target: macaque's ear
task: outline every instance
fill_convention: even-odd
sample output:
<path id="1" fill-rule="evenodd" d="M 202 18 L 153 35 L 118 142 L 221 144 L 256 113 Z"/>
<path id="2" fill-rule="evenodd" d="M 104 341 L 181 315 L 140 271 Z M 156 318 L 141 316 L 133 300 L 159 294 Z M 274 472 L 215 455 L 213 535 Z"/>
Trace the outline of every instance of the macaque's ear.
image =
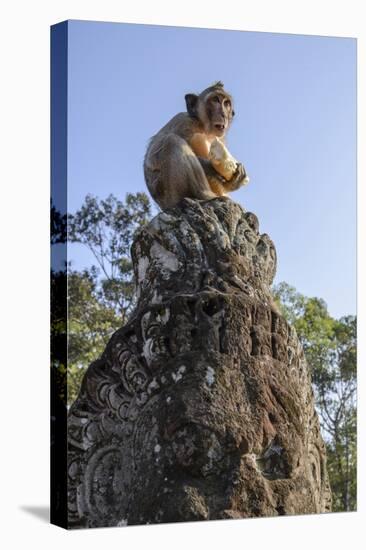
<path id="1" fill-rule="evenodd" d="M 232 113 L 231 113 L 233 117 L 235 116 L 235 112 L 236 111 L 232 110 Z"/>
<path id="2" fill-rule="evenodd" d="M 189 94 L 185 95 L 186 106 L 188 114 L 192 117 L 195 118 L 197 117 L 197 109 L 198 96 L 194 94 Z"/>

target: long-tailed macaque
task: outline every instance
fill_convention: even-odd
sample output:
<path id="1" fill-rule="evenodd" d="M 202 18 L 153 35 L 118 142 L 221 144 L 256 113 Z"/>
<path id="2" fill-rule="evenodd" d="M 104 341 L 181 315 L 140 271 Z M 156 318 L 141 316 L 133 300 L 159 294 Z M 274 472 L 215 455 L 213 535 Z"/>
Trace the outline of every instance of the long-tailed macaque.
<path id="1" fill-rule="evenodd" d="M 223 83 L 219 81 L 199 94 L 187 94 L 185 97 L 187 112 L 177 114 L 150 140 L 144 160 L 144 172 L 147 186 L 153 198 L 162 209 L 173 207 L 186 197 L 207 200 L 224 195 L 246 184 L 249 180 L 242 164 L 234 160 L 223 144 L 225 135 L 232 121 L 234 114 L 232 97 L 224 89 Z M 217 151 L 220 147 L 223 160 L 227 161 L 224 170 L 217 158 Z M 209 151 L 214 143 L 216 158 Z M 227 167 L 233 167 L 228 177 Z"/>

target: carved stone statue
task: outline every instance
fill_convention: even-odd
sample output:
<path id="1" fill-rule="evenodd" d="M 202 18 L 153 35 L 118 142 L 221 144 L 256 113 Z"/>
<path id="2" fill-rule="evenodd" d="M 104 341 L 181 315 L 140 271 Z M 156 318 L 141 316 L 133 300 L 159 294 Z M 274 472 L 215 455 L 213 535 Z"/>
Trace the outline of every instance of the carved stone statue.
<path id="1" fill-rule="evenodd" d="M 320 432 L 306 360 L 297 336 L 274 305 L 269 287 L 276 271 L 276 250 L 268 235 L 259 233 L 257 217 L 229 199 L 218 198 L 210 201 L 184 199 L 179 207 L 162 212 L 140 231 L 132 247 L 138 303 L 127 325 L 114 334 L 100 359 L 90 366 L 84 378 L 79 396 L 70 410 L 68 423 L 69 447 L 68 479 L 69 487 L 69 527 L 93 527 L 230 518 L 239 518 L 327 512 L 332 508 L 326 465 L 325 447 Z"/>

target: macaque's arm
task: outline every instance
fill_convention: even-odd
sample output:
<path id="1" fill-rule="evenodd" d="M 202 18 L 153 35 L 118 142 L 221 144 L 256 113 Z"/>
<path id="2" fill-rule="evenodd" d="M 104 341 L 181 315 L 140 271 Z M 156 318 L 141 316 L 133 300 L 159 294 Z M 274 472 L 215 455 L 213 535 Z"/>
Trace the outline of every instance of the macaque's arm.
<path id="1" fill-rule="evenodd" d="M 210 145 L 205 134 L 197 133 L 192 135 L 189 144 L 193 150 L 197 157 L 200 157 L 204 159 L 208 159 L 209 157 Z"/>

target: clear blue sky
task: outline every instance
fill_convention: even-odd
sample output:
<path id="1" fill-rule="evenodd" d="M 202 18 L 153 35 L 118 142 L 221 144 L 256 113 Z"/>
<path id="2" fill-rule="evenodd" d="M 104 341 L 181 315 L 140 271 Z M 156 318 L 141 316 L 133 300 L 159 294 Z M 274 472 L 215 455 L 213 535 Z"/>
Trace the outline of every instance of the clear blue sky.
<path id="1" fill-rule="evenodd" d="M 261 231 L 269 234 L 275 243 L 278 255 L 278 269 L 275 282 L 286 281 L 306 295 L 322 297 L 327 303 L 330 313 L 336 317 L 356 312 L 356 39 L 108 23 L 71 21 L 69 25 L 68 156 L 68 210 L 73 213 L 81 205 L 87 192 L 104 198 L 111 192 L 123 200 L 126 192 L 146 191 L 143 175 L 142 162 L 148 139 L 175 114 L 185 109 L 184 95 L 189 92 L 198 92 L 217 80 L 222 80 L 234 97 L 236 116 L 227 140 L 231 152 L 243 162 L 250 177 L 250 185 L 232 194 L 233 199 L 258 216 Z M 89 262 L 90 256 L 80 246 L 73 245 L 69 252 L 75 268 L 81 268 Z"/>

